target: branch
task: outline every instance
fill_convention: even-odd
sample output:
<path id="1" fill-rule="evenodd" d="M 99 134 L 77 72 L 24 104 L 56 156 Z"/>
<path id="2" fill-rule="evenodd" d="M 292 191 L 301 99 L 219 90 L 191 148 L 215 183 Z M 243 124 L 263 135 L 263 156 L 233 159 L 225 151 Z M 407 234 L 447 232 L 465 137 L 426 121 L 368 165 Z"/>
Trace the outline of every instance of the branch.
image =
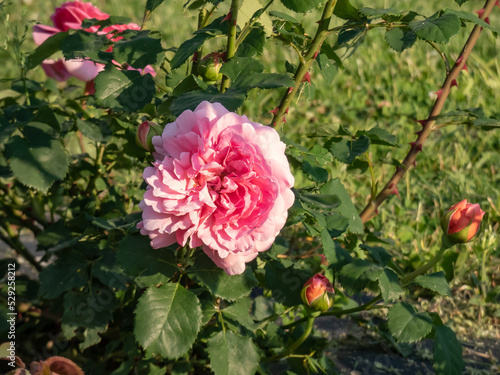
<path id="1" fill-rule="evenodd" d="M 310 47 L 301 60 L 294 76 L 294 87 L 289 90 L 283 97 L 279 106 L 271 121 L 271 125 L 277 127 L 283 120 L 284 115 L 286 112 L 299 88 L 300 85 L 309 69 L 316 57 L 320 49 L 322 44 L 326 38 L 331 32 L 328 28 L 337 0 L 329 0 L 326 4 L 315 35 Z"/>
<path id="2" fill-rule="evenodd" d="M 397 167 L 396 171 L 375 199 L 371 200 L 361 213 L 360 217 L 363 223 L 367 222 L 375 215 L 378 208 L 387 198 L 389 195 L 394 194 L 397 190 L 397 185 L 406 172 L 415 163 L 417 155 L 422 149 L 423 145 L 430 134 L 434 130 L 435 120 L 442 110 L 449 93 L 452 86 L 456 85 L 456 79 L 463 68 L 482 30 L 482 26 L 476 25 L 472 31 L 453 67 L 447 76 L 440 90 L 437 91 L 437 98 L 432 109 L 427 119 L 421 122 L 423 127 L 418 133 L 416 141 L 411 143 L 411 147 L 407 155 L 402 163 L 403 167 Z M 484 19 L 489 16 L 497 0 L 487 0 L 484 9 L 481 19 Z"/>
<path id="3" fill-rule="evenodd" d="M 234 55 L 236 51 L 236 43 L 237 21 L 238 11 L 240 3 L 240 0 L 232 0 L 231 5 L 230 12 L 228 16 L 230 15 L 229 20 L 229 25 L 227 47 L 224 61 L 230 60 Z M 230 86 L 230 81 L 228 77 L 224 75 L 222 80 L 221 87 L 221 92 L 223 92 Z"/>

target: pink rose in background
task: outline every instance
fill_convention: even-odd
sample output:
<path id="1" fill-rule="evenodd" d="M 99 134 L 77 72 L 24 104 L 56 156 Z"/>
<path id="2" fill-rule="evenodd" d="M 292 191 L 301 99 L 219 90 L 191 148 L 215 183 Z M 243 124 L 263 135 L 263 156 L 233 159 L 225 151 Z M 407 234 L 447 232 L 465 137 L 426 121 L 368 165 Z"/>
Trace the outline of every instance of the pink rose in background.
<path id="1" fill-rule="evenodd" d="M 186 110 L 173 123 L 167 124 L 162 134 L 153 138 L 155 162 L 143 172 L 148 186 L 140 205 L 143 212 L 143 219 L 138 225 L 142 234 L 150 236 L 152 248 L 160 248 L 177 242 L 183 246 L 188 243 L 191 248 L 202 246 L 205 253 L 230 275 L 241 274 L 245 268 L 245 264 L 270 247 L 285 223 L 288 210 L 294 202 L 294 195 L 291 189 L 294 182 L 285 153 L 285 146 L 274 129 L 252 122 L 245 116 L 240 116 L 227 110 L 219 103 L 202 102 L 194 111 Z"/>
<path id="2" fill-rule="evenodd" d="M 86 19 L 93 19 L 104 20 L 110 17 L 109 15 L 101 11 L 90 3 L 86 3 L 76 0 L 77 1 L 66 2 L 56 9 L 51 19 L 55 27 L 37 24 L 33 28 L 33 38 L 36 44 L 40 45 L 48 38 L 60 32 L 67 31 L 71 29 L 81 29 L 82 21 Z M 93 80 L 100 71 L 104 70 L 104 64 L 96 63 L 92 61 L 83 59 L 76 59 L 70 60 L 58 59 L 57 61 L 51 60 L 46 60 L 41 64 L 47 76 L 59 81 L 63 81 L 73 77 L 85 82 L 89 82 Z M 124 38 L 113 34 L 116 32 L 121 32 L 127 30 L 140 30 L 140 27 L 134 23 L 108 26 L 98 33 L 105 34 L 110 39 L 115 42 Z M 144 69 L 140 69 L 142 74 L 150 73 L 154 76 L 156 71 L 149 65 Z M 97 32 L 100 26 L 93 26 L 84 30 L 91 32 Z M 107 50 L 112 52 L 112 46 Z M 130 67 L 127 69 L 134 69 Z"/>

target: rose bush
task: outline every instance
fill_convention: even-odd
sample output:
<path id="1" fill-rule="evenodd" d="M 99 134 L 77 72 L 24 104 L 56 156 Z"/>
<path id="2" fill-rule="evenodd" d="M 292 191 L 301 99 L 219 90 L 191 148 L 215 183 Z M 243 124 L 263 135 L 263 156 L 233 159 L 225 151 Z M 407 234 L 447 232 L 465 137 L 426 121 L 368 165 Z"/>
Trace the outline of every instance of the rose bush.
<path id="1" fill-rule="evenodd" d="M 287 212 L 294 202 L 294 195 L 291 190 L 294 180 L 284 153 L 285 147 L 274 129 L 252 122 L 245 116 L 240 116 L 227 110 L 219 103 L 202 102 L 194 111 L 187 110 L 180 115 L 175 122 L 166 125 L 162 135 L 153 138 L 155 162 L 143 172 L 148 187 L 140 206 L 143 210 L 143 220 L 138 224 L 142 234 L 149 235 L 152 247 L 159 248 L 178 242 L 182 247 L 188 243 L 191 248 L 202 246 L 204 251 L 215 263 L 229 274 L 239 274 L 244 271 L 246 263 L 254 259 L 260 252 L 268 249 L 286 222 Z"/>

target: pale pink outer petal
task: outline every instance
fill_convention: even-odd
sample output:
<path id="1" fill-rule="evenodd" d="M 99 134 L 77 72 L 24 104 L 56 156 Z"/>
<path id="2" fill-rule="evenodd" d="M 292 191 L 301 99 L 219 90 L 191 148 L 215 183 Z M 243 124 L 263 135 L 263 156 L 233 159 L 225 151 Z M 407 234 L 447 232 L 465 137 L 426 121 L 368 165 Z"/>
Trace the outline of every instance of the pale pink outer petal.
<path id="1" fill-rule="evenodd" d="M 245 269 L 246 263 L 251 261 L 257 257 L 258 253 L 250 251 L 245 253 L 230 254 L 224 258 L 221 258 L 218 252 L 209 248 L 208 246 L 204 245 L 203 250 L 212 260 L 217 266 L 223 269 L 229 275 L 237 275 L 243 273 Z"/>
<path id="2" fill-rule="evenodd" d="M 74 77 L 82 81 L 87 82 L 93 80 L 97 76 L 100 71 L 104 70 L 105 65 L 93 62 L 93 61 L 81 59 L 75 59 L 73 60 L 65 60 L 65 65 L 68 72 Z"/>
<path id="3" fill-rule="evenodd" d="M 41 65 L 44 71 L 47 76 L 54 79 L 58 81 L 64 81 L 70 78 L 71 76 L 66 67 L 64 60 L 60 59 L 56 61 L 52 60 L 44 60 Z"/>
<path id="4" fill-rule="evenodd" d="M 38 45 L 42 44 L 45 40 L 54 35 L 60 32 L 61 30 L 57 28 L 45 25 L 38 24 L 33 26 L 33 36 L 34 42 Z"/>

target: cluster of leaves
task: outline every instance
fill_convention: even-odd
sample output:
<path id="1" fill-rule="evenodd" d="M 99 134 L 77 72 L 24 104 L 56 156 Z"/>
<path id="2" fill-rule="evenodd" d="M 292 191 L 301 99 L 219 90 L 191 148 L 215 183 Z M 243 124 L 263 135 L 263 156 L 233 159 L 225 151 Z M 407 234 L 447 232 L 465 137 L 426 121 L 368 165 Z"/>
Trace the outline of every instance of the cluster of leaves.
<path id="1" fill-rule="evenodd" d="M 221 72 L 232 84 L 221 91 L 221 83 L 205 83 L 195 68 L 203 50 L 232 27 L 224 14 L 207 22 L 177 48 L 165 48 L 158 33 L 146 30 L 126 30 L 116 42 L 100 34 L 75 29 L 53 35 L 25 59 L 23 72 L 35 68 L 58 51 L 67 59 L 86 58 L 106 67 L 95 77 L 95 95 L 75 96 L 70 85 L 61 90 L 52 83 L 41 83 L 25 78 L 13 81 L 9 95 L 3 95 L 0 123 L 0 172 L 1 190 L 0 239 L 29 259 L 29 253 L 20 240 L 21 229 L 33 232 L 42 260 L 48 263 L 35 281 L 23 275 L 16 278 L 21 320 L 18 355 L 41 360 L 52 354 L 67 357 L 80 364 L 85 372 L 119 374 L 197 373 L 236 374 L 273 373 L 286 367 L 290 373 L 335 372 L 333 362 L 322 352 L 329 342 L 313 335 L 300 350 L 301 360 L 274 361 L 279 353 L 303 333 L 299 322 L 307 314 L 301 306 L 300 291 L 305 281 L 319 271 L 338 281 L 333 314 L 342 315 L 342 310 L 363 309 L 356 296 L 367 291 L 379 293 L 389 310 L 383 330 L 396 343 L 411 343 L 426 338 L 434 339 L 434 366 L 437 374 L 456 374 L 462 370 L 461 347 L 454 334 L 435 313 L 420 312 L 402 299 L 419 287 L 448 297 L 451 292 L 444 274 L 439 272 L 402 282 L 407 271 L 394 262 L 389 243 L 365 230 L 349 192 L 339 179 L 331 176 L 331 166 L 337 164 L 362 173 L 372 166 L 361 157 L 372 147 L 399 147 L 395 136 L 380 128 L 351 132 L 343 126 L 314 135 L 318 141 L 312 148 L 284 137 L 290 162 L 310 182 L 308 187 L 295 190 L 296 201 L 290 211 L 287 226 L 270 250 L 251 263 L 242 275 L 229 276 L 215 266 L 201 250 L 172 246 L 155 251 L 135 227 L 141 216 L 137 206 L 143 195 L 141 174 L 149 158 L 135 143 L 136 126 L 145 118 L 165 124 L 185 110 L 194 108 L 203 100 L 221 103 L 232 112 L 241 107 L 251 90 L 275 90 L 281 94 L 293 86 L 297 61 L 287 62 L 280 73 L 270 73 L 259 59 L 272 39 L 303 52 L 314 42 L 295 17 L 265 7 L 249 11 L 239 22 L 236 54 L 222 64 Z M 347 0 L 338 0 L 333 15 L 346 22 L 337 28 L 338 34 L 323 43 L 316 58 L 317 67 L 328 80 L 344 63 L 337 52 L 345 47 L 344 59 L 354 52 L 370 28 L 383 27 L 389 47 L 400 52 L 412 46 L 418 38 L 430 43 L 447 43 L 468 21 L 493 30 L 475 15 L 448 9 L 427 17 L 409 10 L 356 8 Z M 492 128 L 499 122 L 475 109 L 446 114 L 465 117 L 471 124 Z M 297 13 L 307 13 L 325 3 L 321 0 L 282 0 L 282 4 Z M 186 9 L 210 15 L 221 1 L 188 1 Z M 106 21 L 87 20 L 84 27 L 129 23 L 128 19 L 112 17 Z M 147 0 L 146 15 L 158 8 L 162 0 Z M 135 71 L 150 65 L 157 67 L 157 77 Z M 15 259 L 5 259 L 2 264 L 17 263 Z M 252 9 L 247 0 L 241 9 Z"/>

